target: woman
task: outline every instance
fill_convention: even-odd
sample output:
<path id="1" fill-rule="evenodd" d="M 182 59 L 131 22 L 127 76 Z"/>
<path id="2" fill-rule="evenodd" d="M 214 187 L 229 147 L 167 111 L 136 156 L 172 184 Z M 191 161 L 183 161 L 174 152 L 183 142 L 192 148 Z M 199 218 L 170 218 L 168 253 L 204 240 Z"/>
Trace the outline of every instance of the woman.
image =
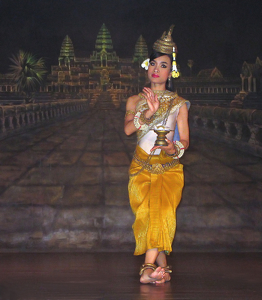
<path id="1" fill-rule="evenodd" d="M 166 36 L 165 31 L 161 38 L 154 43 L 153 52 L 149 59 L 148 76 L 151 88 L 145 87 L 143 93 L 130 97 L 127 102 L 124 131 L 128 135 L 137 132 L 138 142 L 130 168 L 129 193 L 131 207 L 135 215 L 135 220 L 133 227 L 136 243 L 135 255 L 145 254 L 145 260 L 140 271 L 140 283 L 162 283 L 170 280 L 171 269 L 167 264 L 166 255 L 171 251 L 176 227 L 176 208 L 180 201 L 184 182 L 183 173 L 183 167 L 179 162 L 179 158 L 189 146 L 189 137 L 187 101 L 168 89 L 171 81 L 171 76 L 178 77 L 175 60 L 175 53 L 176 47 L 171 37 L 173 26 L 171 26 Z M 171 131 L 166 135 L 166 146 L 154 146 L 157 136 L 153 128 L 167 128 Z M 176 124 L 181 141 L 173 141 Z M 142 66 L 147 64 L 143 62 Z"/>

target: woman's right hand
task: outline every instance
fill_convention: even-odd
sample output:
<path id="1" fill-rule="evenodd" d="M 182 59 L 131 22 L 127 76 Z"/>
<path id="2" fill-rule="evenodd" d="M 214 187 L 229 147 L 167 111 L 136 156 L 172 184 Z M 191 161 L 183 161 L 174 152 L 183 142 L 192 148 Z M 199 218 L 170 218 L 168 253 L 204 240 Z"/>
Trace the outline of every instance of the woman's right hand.
<path id="1" fill-rule="evenodd" d="M 150 88 L 144 87 L 143 91 L 149 108 L 146 112 L 145 116 L 147 117 L 145 118 L 151 118 L 155 113 L 158 110 L 159 106 L 159 101 L 157 95 L 153 93 L 153 92 Z"/>

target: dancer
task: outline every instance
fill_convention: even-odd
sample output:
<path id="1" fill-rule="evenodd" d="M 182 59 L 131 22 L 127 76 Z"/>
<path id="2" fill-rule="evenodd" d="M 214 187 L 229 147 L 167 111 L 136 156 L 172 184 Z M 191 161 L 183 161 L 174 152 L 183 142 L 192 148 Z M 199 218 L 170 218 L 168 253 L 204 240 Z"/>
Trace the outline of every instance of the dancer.
<path id="1" fill-rule="evenodd" d="M 172 84 L 171 77 L 178 77 L 179 73 L 176 67 L 176 46 L 172 39 L 173 24 L 166 35 L 165 31 L 161 38 L 154 42 L 152 55 L 141 65 L 148 70 L 148 78 L 150 82 L 150 87 L 145 87 L 142 93 L 132 96 L 127 100 L 124 130 L 127 135 L 137 132 L 137 144 L 129 172 L 130 177 L 128 188 L 131 208 L 135 216 L 135 221 L 133 225 L 133 229 L 136 242 L 135 255 L 145 254 L 145 259 L 139 274 L 141 283 L 163 283 L 170 280 L 171 267 L 167 263 L 166 255 L 172 251 L 172 245 L 176 228 L 176 209 L 180 201 L 184 183 L 183 166 L 179 163 L 179 159 L 189 145 L 188 108 L 190 103 L 172 91 Z M 157 135 L 154 129 L 163 129 L 166 133 L 166 145 L 155 145 Z M 177 127 L 178 134 L 174 133 Z"/>

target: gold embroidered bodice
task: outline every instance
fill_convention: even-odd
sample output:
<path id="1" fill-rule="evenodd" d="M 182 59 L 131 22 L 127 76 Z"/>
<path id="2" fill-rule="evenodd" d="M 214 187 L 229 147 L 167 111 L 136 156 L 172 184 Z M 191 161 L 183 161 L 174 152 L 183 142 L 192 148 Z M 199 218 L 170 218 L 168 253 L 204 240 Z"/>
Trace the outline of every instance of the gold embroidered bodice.
<path id="1" fill-rule="evenodd" d="M 151 131 L 152 134 L 152 129 L 156 126 L 162 123 L 166 116 L 166 115 L 172 101 L 172 104 L 169 115 L 173 115 L 173 113 L 177 112 L 176 116 L 174 116 L 176 119 L 178 112 L 179 108 L 184 104 L 185 104 L 187 100 L 183 99 L 184 98 L 178 96 L 177 93 L 166 90 L 164 91 L 152 91 L 158 96 L 159 104 L 160 104 L 158 109 L 155 114 L 153 120 L 150 124 L 147 129 L 143 130 L 138 130 L 137 132 L 137 136 L 138 142 L 146 135 Z M 136 112 L 140 111 L 141 112 L 148 109 L 148 105 L 145 97 L 143 93 L 141 93 L 138 95 L 141 99 L 141 101 L 139 101 L 136 107 Z M 176 122 L 176 120 L 174 120 L 174 126 Z"/>

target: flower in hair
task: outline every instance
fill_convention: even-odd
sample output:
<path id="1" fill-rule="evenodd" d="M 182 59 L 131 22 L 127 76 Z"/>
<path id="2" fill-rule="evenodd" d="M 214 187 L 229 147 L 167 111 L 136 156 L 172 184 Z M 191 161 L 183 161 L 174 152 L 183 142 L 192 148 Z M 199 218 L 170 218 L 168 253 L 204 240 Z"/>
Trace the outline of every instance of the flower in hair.
<path id="1" fill-rule="evenodd" d="M 148 70 L 149 64 L 149 58 L 145 60 L 141 65 L 141 67 L 145 69 L 146 70 Z"/>

